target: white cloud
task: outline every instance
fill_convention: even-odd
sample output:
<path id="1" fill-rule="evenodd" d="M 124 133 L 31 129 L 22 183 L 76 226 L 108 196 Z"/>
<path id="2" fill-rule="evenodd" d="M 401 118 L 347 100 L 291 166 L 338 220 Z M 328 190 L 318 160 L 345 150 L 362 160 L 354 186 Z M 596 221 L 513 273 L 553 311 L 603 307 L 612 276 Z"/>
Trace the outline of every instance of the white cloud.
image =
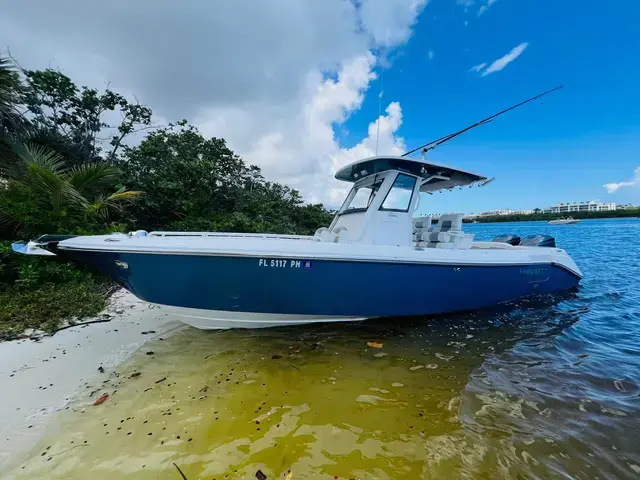
<path id="1" fill-rule="evenodd" d="M 382 47 L 392 47 L 406 42 L 411 34 L 411 29 L 420 13 L 430 0 L 364 0 L 359 2 L 360 7 L 358 11 L 363 25 L 368 33 L 372 36 L 376 45 Z"/>
<path id="2" fill-rule="evenodd" d="M 523 42 L 515 47 L 508 53 L 502 57 L 494 61 L 487 67 L 486 61 L 473 67 L 468 71 L 481 72 L 481 76 L 486 76 L 492 73 L 503 70 L 508 64 L 512 62 L 520 56 L 528 46 L 528 42 Z"/>
<path id="3" fill-rule="evenodd" d="M 434 58 L 434 51 L 432 50 L 428 50 L 427 55 L 430 61 L 431 60 Z"/>
<path id="4" fill-rule="evenodd" d="M 380 121 L 379 153 L 398 154 L 404 152 L 404 142 L 395 135 L 402 122 L 401 106 L 396 102 L 387 105 L 386 113 L 369 125 L 366 137 L 352 148 L 341 148 L 335 134 L 336 128 L 346 121 L 361 105 L 371 82 L 377 78 L 373 70 L 376 65 L 376 57 L 369 52 L 343 62 L 335 79 L 325 77 L 318 72 L 310 73 L 303 96 L 282 115 L 279 109 L 262 104 L 248 105 L 228 111 L 212 110 L 203 111 L 197 122 L 205 133 L 225 137 L 231 146 L 239 145 L 238 152 L 250 161 L 258 163 L 263 169 L 267 177 L 280 179 L 300 190 L 309 201 L 320 201 L 336 207 L 341 201 L 347 185 L 333 179 L 333 174 L 341 167 L 360 158 L 374 155 L 377 136 L 377 122 Z"/>
<path id="5" fill-rule="evenodd" d="M 528 42 L 523 42 L 512 49 L 509 53 L 502 57 L 496 60 L 483 71 L 482 76 L 485 76 L 490 74 L 496 72 L 503 70 L 508 64 L 512 62 L 520 56 L 525 50 L 528 46 Z"/>
<path id="6" fill-rule="evenodd" d="M 611 194 L 616 192 L 623 187 L 627 187 L 640 186 L 640 166 L 634 170 L 634 176 L 631 180 L 618 182 L 619 183 L 610 183 L 602 186 Z"/>
<path id="7" fill-rule="evenodd" d="M 482 15 L 487 10 L 495 3 L 496 3 L 497 0 L 488 0 L 486 5 L 482 5 L 479 10 L 478 12 L 478 16 Z"/>
<path id="8" fill-rule="evenodd" d="M 116 0 L 106 3 L 95 0 L 72 0 L 54 5 L 47 0 L 34 0 L 28 5 L 22 2 L 7 2 L 0 17 L 0 45 L 8 46 L 26 68 L 60 68 L 78 83 L 98 87 L 110 80 L 112 88 L 135 93 L 141 101 L 152 106 L 155 115 L 172 120 L 190 118 L 207 134 L 226 138 L 229 145 L 249 162 L 262 166 L 266 177 L 299 188 L 306 199 L 336 202 L 335 183 L 329 182 L 336 168 L 359 155 L 373 153 L 378 119 L 380 123 L 380 153 L 400 152 L 403 140 L 396 137 L 403 115 L 399 104 L 390 102 L 384 115 L 372 122 L 365 138 L 355 139 L 353 148 L 342 148 L 336 132 L 343 130 L 344 122 L 359 109 L 384 59 L 371 52 L 389 51 L 409 41 L 413 26 L 429 0 L 272 0 L 264 3 L 251 0 L 194 0 L 185 4 L 168 0 Z M 57 28 L 61 24 L 74 24 L 73 32 Z M 95 11 L 101 12 L 96 22 Z"/>
<path id="9" fill-rule="evenodd" d="M 464 12 L 467 13 L 472 5 L 474 5 L 475 1 L 476 0 L 457 0 L 457 4 L 464 7 Z"/>
<path id="10" fill-rule="evenodd" d="M 482 63 L 471 67 L 469 71 L 479 72 L 483 70 L 487 65 L 486 61 Z"/>

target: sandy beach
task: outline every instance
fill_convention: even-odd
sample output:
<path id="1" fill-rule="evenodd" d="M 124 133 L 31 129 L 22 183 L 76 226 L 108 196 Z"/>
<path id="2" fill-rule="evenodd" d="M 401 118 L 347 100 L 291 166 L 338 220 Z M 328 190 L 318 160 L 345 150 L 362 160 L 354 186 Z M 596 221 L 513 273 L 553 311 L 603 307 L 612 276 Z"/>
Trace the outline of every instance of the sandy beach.
<path id="1" fill-rule="evenodd" d="M 183 328 L 182 323 L 172 320 L 153 306 L 139 300 L 124 290 L 113 295 L 106 310 L 101 316 L 109 316 L 113 319 L 108 322 L 76 326 L 37 340 L 26 339 L 0 343 L 0 380 L 2 387 L 0 398 L 0 433 L 3 446 L 0 452 L 0 472 L 5 470 L 33 447 L 44 434 L 54 414 L 68 407 L 72 401 L 81 395 L 87 396 L 87 403 L 91 404 L 87 394 L 99 387 L 112 371 L 145 343 L 169 334 L 173 331 Z"/>

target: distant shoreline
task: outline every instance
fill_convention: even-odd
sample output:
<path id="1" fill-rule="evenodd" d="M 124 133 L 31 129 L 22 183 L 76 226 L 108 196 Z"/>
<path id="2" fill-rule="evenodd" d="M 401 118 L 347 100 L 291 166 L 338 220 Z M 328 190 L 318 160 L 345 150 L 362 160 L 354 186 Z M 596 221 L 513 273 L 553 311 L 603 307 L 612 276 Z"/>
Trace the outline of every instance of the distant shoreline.
<path id="1" fill-rule="evenodd" d="M 544 214 L 544 213 L 525 215 L 501 215 L 481 217 L 470 219 L 465 219 L 463 223 L 492 223 L 515 222 L 540 221 L 546 221 L 570 217 L 581 220 L 590 219 L 603 219 L 640 217 L 640 207 L 634 209 L 630 209 L 601 212 L 571 212 L 559 214 Z"/>

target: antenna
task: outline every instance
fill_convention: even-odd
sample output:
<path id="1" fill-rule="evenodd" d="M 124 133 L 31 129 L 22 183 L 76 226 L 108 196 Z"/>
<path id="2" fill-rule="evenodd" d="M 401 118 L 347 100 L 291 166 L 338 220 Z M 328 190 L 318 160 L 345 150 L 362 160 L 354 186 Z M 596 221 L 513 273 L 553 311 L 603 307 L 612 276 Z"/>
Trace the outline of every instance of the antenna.
<path id="1" fill-rule="evenodd" d="M 463 129 L 427 143 L 411 150 L 403 154 L 402 157 L 407 156 L 421 149 L 423 150 L 423 157 L 427 151 L 434 149 L 444 143 L 478 126 L 488 123 L 497 117 L 507 112 L 517 108 L 525 104 L 542 97 L 554 91 L 561 89 L 565 85 L 559 85 L 554 88 L 530 98 L 490 116 Z"/>
<path id="2" fill-rule="evenodd" d="M 384 68 L 382 68 L 381 71 L 381 78 L 379 96 L 379 106 L 377 122 L 377 128 L 376 149 L 375 154 L 377 157 L 378 153 L 379 140 L 380 130 L 380 121 L 382 101 L 383 91 Z"/>

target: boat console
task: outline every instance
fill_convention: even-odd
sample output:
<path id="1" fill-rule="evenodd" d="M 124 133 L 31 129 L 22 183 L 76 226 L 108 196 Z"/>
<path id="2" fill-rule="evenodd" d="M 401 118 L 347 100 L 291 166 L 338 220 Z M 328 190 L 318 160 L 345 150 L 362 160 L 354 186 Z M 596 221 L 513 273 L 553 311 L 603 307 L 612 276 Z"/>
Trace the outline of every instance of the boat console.
<path id="1" fill-rule="evenodd" d="M 372 245 L 383 245 L 418 248 L 470 249 L 473 241 L 473 235 L 462 233 L 462 214 L 443 215 L 437 224 L 433 224 L 430 217 L 412 218 L 419 205 L 421 193 L 431 194 L 436 191 L 458 187 L 486 184 L 489 180 L 485 177 L 447 166 L 409 158 L 388 156 L 368 158 L 346 166 L 336 173 L 336 179 L 354 183 L 353 187 L 328 228 L 320 228 L 313 237 L 316 241 L 340 243 L 358 243 Z"/>

